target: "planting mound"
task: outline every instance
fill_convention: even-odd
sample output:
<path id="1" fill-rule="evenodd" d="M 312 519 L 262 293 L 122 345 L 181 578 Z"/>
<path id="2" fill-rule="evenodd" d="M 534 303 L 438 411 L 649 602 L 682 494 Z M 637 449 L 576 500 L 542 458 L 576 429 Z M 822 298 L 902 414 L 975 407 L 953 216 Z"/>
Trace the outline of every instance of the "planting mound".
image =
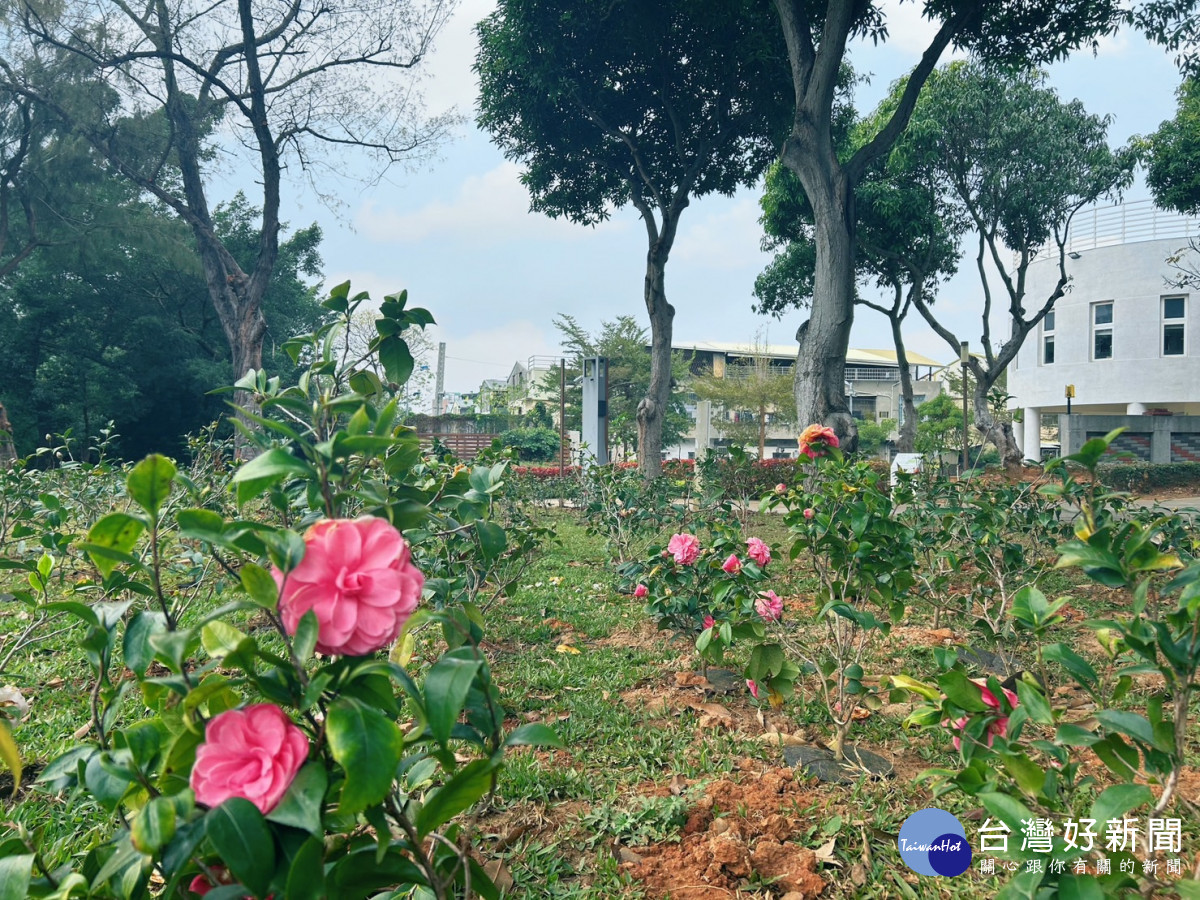
<path id="1" fill-rule="evenodd" d="M 640 860 L 626 864 L 632 875 L 642 883 L 649 897 L 677 900 L 714 900 L 731 897 L 756 874 L 761 882 L 769 881 L 776 892 L 809 898 L 818 896 L 826 885 L 818 873 L 819 862 L 813 851 L 789 841 L 802 831 L 803 820 L 798 812 L 813 805 L 814 796 L 796 781 L 791 770 L 769 769 L 741 784 L 726 778 L 706 785 L 704 795 L 690 813 L 678 844 L 661 844 L 637 850 Z"/>

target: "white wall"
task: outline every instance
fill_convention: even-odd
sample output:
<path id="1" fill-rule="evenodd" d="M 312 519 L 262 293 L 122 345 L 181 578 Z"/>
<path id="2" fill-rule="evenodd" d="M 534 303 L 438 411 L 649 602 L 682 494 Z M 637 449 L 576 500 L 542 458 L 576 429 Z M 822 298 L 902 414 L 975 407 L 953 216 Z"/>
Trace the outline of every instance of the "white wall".
<path id="1" fill-rule="evenodd" d="M 1081 250 L 1077 260 L 1066 259 L 1067 272 L 1073 279 L 1068 293 L 1055 303 L 1055 363 L 1047 365 L 1040 363 L 1043 332 L 1040 326 L 1029 334 L 1009 372 L 1010 408 L 1038 408 L 1045 412 L 1065 411 L 1064 388 L 1071 383 L 1077 388 L 1072 411 L 1120 411 L 1132 403 L 1190 413 L 1200 408 L 1200 292 L 1187 297 L 1185 356 L 1162 356 L 1161 297 L 1188 294 L 1169 287 L 1165 279 L 1173 272 L 1164 260 L 1187 242 L 1174 238 Z M 1036 260 L 1028 269 L 1026 313 L 1031 316 L 1051 293 L 1058 277 L 1057 259 Z M 1113 358 L 1092 361 L 1092 303 L 1113 301 Z"/>

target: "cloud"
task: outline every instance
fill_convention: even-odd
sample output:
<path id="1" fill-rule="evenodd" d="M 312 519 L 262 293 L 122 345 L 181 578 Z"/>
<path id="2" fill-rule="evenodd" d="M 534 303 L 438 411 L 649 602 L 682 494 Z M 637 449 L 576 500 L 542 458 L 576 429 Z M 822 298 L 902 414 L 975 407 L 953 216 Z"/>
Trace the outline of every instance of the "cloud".
<path id="1" fill-rule="evenodd" d="M 676 242 L 673 258 L 689 262 L 690 267 L 728 270 L 748 267 L 763 268 L 770 257 L 759 249 L 762 230 L 758 222 L 760 211 L 755 196 L 744 196 L 732 200 L 724 200 L 716 210 L 689 224 L 686 221 Z"/>
<path id="2" fill-rule="evenodd" d="M 428 72 L 430 76 L 425 89 L 427 105 L 430 111 L 439 112 L 455 106 L 461 114 L 473 116 L 477 93 L 477 79 L 471 68 L 476 56 L 478 45 L 475 29 L 478 22 L 495 10 L 495 0 L 463 0 L 436 39 L 434 49 L 428 58 Z"/>
<path id="3" fill-rule="evenodd" d="M 461 240 L 470 239 L 477 243 L 496 243 L 532 239 L 581 239 L 605 230 L 624 230 L 628 223 L 609 221 L 590 228 L 529 211 L 529 195 L 519 179 L 520 171 L 515 163 L 506 161 L 481 175 L 472 175 L 462 182 L 453 198 L 435 200 L 414 211 L 402 212 L 382 207 L 372 199 L 367 199 L 354 218 L 357 230 L 370 239 L 382 243 L 404 243 L 448 236 Z"/>
<path id="4" fill-rule="evenodd" d="M 924 5 L 920 3 L 905 3 L 898 0 L 884 0 L 879 5 L 885 17 L 888 34 L 885 46 L 912 56 L 910 65 L 914 67 L 937 33 L 939 23 L 922 16 Z M 941 58 L 941 63 L 954 58 L 966 58 L 961 51 L 946 51 Z M 862 43 L 864 47 L 871 47 L 869 40 Z"/>

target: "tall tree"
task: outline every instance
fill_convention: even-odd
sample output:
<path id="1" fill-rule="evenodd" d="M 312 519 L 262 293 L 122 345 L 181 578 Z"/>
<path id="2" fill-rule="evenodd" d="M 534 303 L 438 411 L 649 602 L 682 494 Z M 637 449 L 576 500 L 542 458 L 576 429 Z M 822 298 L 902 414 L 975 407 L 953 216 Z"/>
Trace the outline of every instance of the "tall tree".
<path id="1" fill-rule="evenodd" d="M 955 63 L 935 73 L 917 105 L 908 131 L 896 147 L 892 163 L 914 177 L 935 179 L 955 214 L 967 221 L 977 234 L 976 261 L 982 292 L 980 352 L 966 361 L 974 380 L 974 421 L 984 440 L 995 444 L 1006 464 L 1020 464 L 1021 457 L 1009 422 L 994 416 L 989 396 L 1026 338 L 1067 289 L 1066 240 L 1072 218 L 1079 209 L 1102 198 L 1118 195 L 1132 180 L 1137 153 L 1129 149 L 1111 150 L 1106 139 L 1110 118 L 1088 114 L 1079 101 L 1063 102 L 1044 82 L 1044 75 L 1032 71 L 1010 74 L 974 64 Z M 1042 253 L 1057 261 L 1059 277 L 1046 297 L 1030 297 L 1026 290 L 1028 268 Z M 918 296 L 913 300 L 922 317 L 956 354 L 960 345 L 959 335 L 937 318 L 926 297 Z M 1008 338 L 992 338 L 992 310 L 1002 310 L 1010 326 Z"/>
<path id="2" fill-rule="evenodd" d="M 846 160 L 838 158 L 833 122 L 840 73 L 851 37 L 886 40 L 887 17 L 876 0 L 773 0 L 788 49 L 795 116 L 780 158 L 798 178 L 814 212 L 815 283 L 811 316 L 798 330 L 796 398 L 800 420 L 830 424 L 852 449 L 855 428 L 844 394 L 844 368 L 853 316 L 855 269 L 855 234 L 854 189 L 872 165 L 886 154 L 906 127 L 917 99 L 943 51 L 953 43 L 989 59 L 1029 64 L 1057 58 L 1112 28 L 1123 13 L 1118 0 L 923 0 L 923 12 L 938 28 L 911 73 L 894 112 L 879 124 L 879 130 Z"/>
<path id="3" fill-rule="evenodd" d="M 445 135 L 448 118 L 421 119 L 412 85 L 388 75 L 408 72 L 420 64 L 453 5 L 452 0 L 363 0 L 354 4 L 332 4 L 315 0 L 154 0 L 134 5 L 117 0 L 49 5 L 31 0 L 17 0 L 0 67 L 9 89 L 41 106 L 85 138 L 119 173 L 172 210 L 187 224 L 196 242 L 208 293 L 227 341 L 236 374 L 261 367 L 266 324 L 261 305 L 278 260 L 282 177 L 289 164 L 308 173 L 324 173 L 341 164 L 346 147 L 364 149 L 381 165 L 427 156 Z M 221 149 L 236 155 L 240 146 L 260 194 L 261 221 L 253 256 L 240 261 L 222 240 L 213 217 L 208 185 Z M 12 62 L 19 57 L 31 64 L 19 67 Z M 74 78 L 60 77 L 68 67 Z"/>
<path id="4" fill-rule="evenodd" d="M 902 453 L 914 450 L 917 422 L 912 379 L 902 328 L 918 296 L 931 303 L 939 282 L 953 274 L 958 266 L 958 243 L 965 223 L 943 200 L 940 190 L 926 173 L 897 171 L 888 153 L 870 166 L 855 189 L 856 286 L 872 284 L 885 292 L 890 302 L 869 300 L 867 290 L 856 291 L 856 302 L 882 313 L 889 320 L 899 371 L 903 412 L 897 447 Z M 780 316 L 791 307 L 810 307 L 815 276 L 816 248 L 813 211 L 795 174 L 779 164 L 768 173 L 763 201 L 764 248 L 776 251 L 776 256 L 756 280 L 757 311 Z M 901 81 L 871 116 L 851 123 L 853 112 L 846 103 L 845 123 L 837 128 L 845 137 L 839 144 L 839 155 L 846 159 L 879 132 L 880 123 L 891 116 L 904 90 Z"/>
<path id="5" fill-rule="evenodd" d="M 645 397 L 652 377 L 652 360 L 647 348 L 650 342 L 646 329 L 631 316 L 621 316 L 614 320 L 602 322 L 597 333 L 590 333 L 571 315 L 556 316 L 554 323 L 560 334 L 560 343 L 566 363 L 566 419 L 568 428 L 579 429 L 583 391 L 575 379 L 582 373 L 581 359 L 598 355 L 609 360 L 608 380 L 609 388 L 608 421 L 610 442 L 626 451 L 637 450 L 639 432 L 637 414 L 641 399 Z M 678 442 L 690 427 L 691 421 L 679 392 L 672 392 L 669 398 L 663 424 L 663 446 L 669 446 Z M 678 383 L 687 379 L 688 365 L 679 352 L 671 355 L 671 379 Z M 560 373 L 555 369 L 545 375 L 544 391 L 551 396 L 558 396 Z"/>
<path id="6" fill-rule="evenodd" d="M 11 409 L 17 446 L 27 454 L 46 433 L 72 433 L 77 440 L 90 439 L 111 419 L 121 439 L 115 447 L 125 457 L 140 457 L 149 452 L 182 453 L 187 436 L 221 416 L 225 402 L 207 392 L 234 379 L 230 356 L 208 295 L 189 229 L 167 210 L 135 200 L 136 191 L 123 179 L 110 178 L 93 185 L 79 184 L 79 204 L 120 209 L 123 226 L 95 231 L 86 239 L 43 246 L 0 286 L 0 367 L 7 375 L 0 383 L 0 400 Z M 311 329 L 322 312 L 310 280 L 319 275 L 319 228 L 311 226 L 281 238 L 279 262 L 263 302 L 272 331 L 268 350 L 280 348 L 267 363 L 286 377 L 293 366 L 280 345 L 292 333 Z M 240 198 L 214 210 L 214 226 L 234 256 L 252 255 L 257 242 L 257 210 Z"/>
<path id="7" fill-rule="evenodd" d="M 628 203 L 638 211 L 646 228 L 647 248 L 643 294 L 651 329 L 651 378 L 637 409 L 639 469 L 648 478 L 660 474 L 664 422 L 671 396 L 671 352 L 674 309 L 666 296 L 665 271 L 683 212 L 692 199 L 714 193 L 731 194 L 740 186 L 754 183 L 774 156 L 787 119 L 786 56 L 767 10 L 753 0 L 666 0 L 652 4 L 639 0 L 500 0 L 497 10 L 479 25 L 480 48 L 475 67 L 481 79 L 480 122 L 509 158 L 523 163 L 534 210 L 581 224 L 595 224 Z"/>
<path id="8" fill-rule="evenodd" d="M 1161 123 L 1158 129 L 1139 143 L 1146 158 L 1146 180 L 1157 205 L 1191 216 L 1200 213 L 1200 78 L 1194 76 L 1185 80 L 1177 92 L 1178 103 L 1174 117 Z M 1167 260 L 1178 273 L 1170 282 L 1180 288 L 1200 288 L 1200 241 L 1192 237 L 1186 246 L 1173 253 Z"/>

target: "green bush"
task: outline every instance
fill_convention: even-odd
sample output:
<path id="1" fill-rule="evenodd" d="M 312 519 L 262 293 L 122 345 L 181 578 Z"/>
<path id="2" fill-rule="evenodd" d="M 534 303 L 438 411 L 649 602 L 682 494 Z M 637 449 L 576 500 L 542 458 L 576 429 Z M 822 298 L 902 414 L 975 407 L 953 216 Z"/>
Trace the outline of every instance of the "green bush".
<path id="1" fill-rule="evenodd" d="M 500 440 L 503 445 L 514 449 L 522 461 L 543 462 L 557 460 L 560 449 L 560 436 L 554 429 L 542 427 L 510 429 L 500 435 Z"/>
<path id="2" fill-rule="evenodd" d="M 1142 491 L 1160 488 L 1185 487 L 1200 487 L 1200 463 L 1190 462 L 1163 464 L 1139 462 L 1104 464 L 1097 467 L 1097 476 L 1101 483 L 1117 490 Z"/>

